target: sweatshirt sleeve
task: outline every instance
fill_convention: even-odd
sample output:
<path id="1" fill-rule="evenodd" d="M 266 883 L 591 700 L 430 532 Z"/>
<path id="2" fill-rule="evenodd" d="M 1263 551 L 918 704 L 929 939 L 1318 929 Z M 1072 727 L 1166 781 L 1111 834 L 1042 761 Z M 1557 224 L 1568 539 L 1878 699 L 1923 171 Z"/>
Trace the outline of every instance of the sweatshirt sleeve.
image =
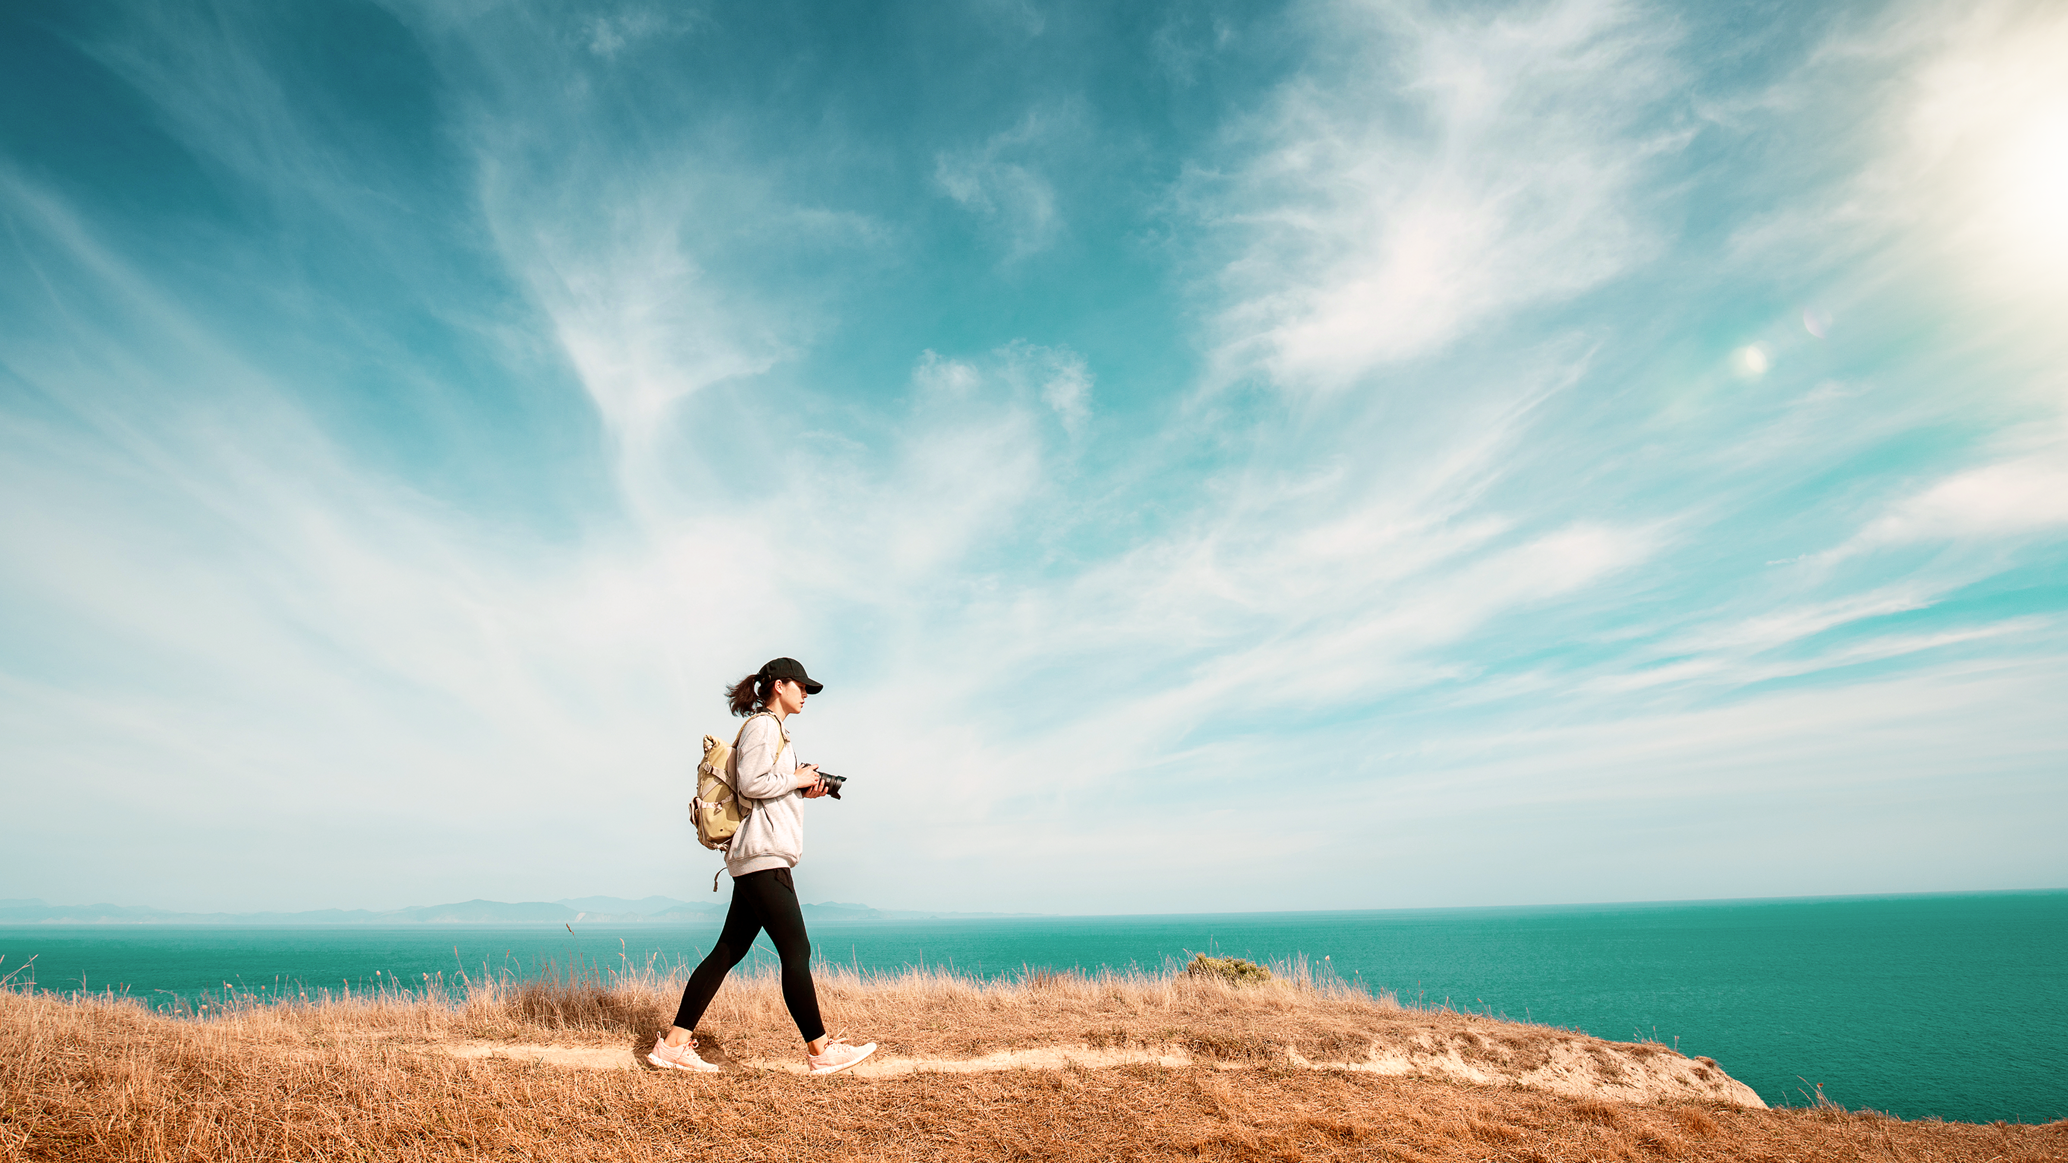
<path id="1" fill-rule="evenodd" d="M 753 719 L 746 726 L 739 744 L 736 762 L 736 793 L 750 799 L 765 800 L 774 799 L 794 790 L 795 761 L 788 748 L 782 748 L 788 771 L 780 770 L 777 761 L 781 740 L 779 730 L 772 718 L 761 716 Z"/>

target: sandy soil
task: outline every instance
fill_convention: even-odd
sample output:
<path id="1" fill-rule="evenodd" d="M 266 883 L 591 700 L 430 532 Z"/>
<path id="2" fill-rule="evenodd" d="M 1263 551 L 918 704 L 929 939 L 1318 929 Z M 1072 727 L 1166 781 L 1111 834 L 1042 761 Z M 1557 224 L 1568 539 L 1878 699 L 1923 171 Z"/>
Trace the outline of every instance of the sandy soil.
<path id="1" fill-rule="evenodd" d="M 1375 1044 L 1365 1058 L 1313 1062 L 1292 1049 L 1285 1051 L 1285 1063 L 1297 1067 L 1514 1086 L 1568 1096 L 1638 1103 L 1676 1101 L 1717 1102 L 1757 1109 L 1767 1109 L 1757 1094 L 1706 1059 L 1690 1059 L 1655 1045 L 1608 1043 L 1576 1034 L 1547 1040 L 1540 1063 L 1521 1070 L 1468 1059 L 1460 1039 L 1426 1033 L 1411 1040 Z M 1111 1048 L 1080 1043 L 1004 1050 L 969 1058 L 903 1056 L 881 1051 L 847 1073 L 854 1078 L 885 1078 L 927 1073 L 962 1074 L 1023 1070 L 1099 1069 L 1126 1066 L 1235 1070 L 1241 1063 L 1197 1057 L 1182 1047 Z M 467 1059 L 495 1058 L 576 1069 L 629 1070 L 646 1068 L 641 1054 L 620 1041 L 535 1043 L 466 1040 L 415 1044 L 417 1048 Z M 805 1073 L 801 1058 L 753 1058 L 726 1064 L 730 1070 Z"/>

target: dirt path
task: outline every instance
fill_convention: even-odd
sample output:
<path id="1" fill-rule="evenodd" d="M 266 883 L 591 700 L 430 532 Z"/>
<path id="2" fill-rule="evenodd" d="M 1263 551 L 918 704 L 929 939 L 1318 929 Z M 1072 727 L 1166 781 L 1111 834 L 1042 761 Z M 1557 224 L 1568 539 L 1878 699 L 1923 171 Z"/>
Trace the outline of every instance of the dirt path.
<path id="1" fill-rule="evenodd" d="M 1488 1085 L 1510 1085 L 1575 1097 L 1642 1103 L 1665 1100 L 1719 1102 L 1763 1110 L 1767 1106 L 1753 1091 L 1706 1059 L 1688 1059 L 1675 1054 L 1642 1052 L 1577 1038 L 1552 1044 L 1543 1062 L 1523 1071 L 1504 1070 L 1465 1060 L 1456 1047 L 1435 1043 L 1374 1047 L 1366 1059 L 1312 1062 L 1289 1050 L 1285 1062 L 1308 1069 L 1445 1079 Z M 858 1078 L 890 1078 L 918 1074 L 969 1074 L 1023 1070 L 1098 1069 L 1141 1065 L 1218 1070 L 1236 1069 L 1244 1064 L 1198 1058 L 1181 1048 L 1101 1048 L 1080 1044 L 1006 1050 L 965 1059 L 909 1057 L 880 1052 L 847 1073 Z M 547 1044 L 477 1041 L 430 1043 L 425 1049 L 467 1059 L 501 1059 L 575 1069 L 632 1071 L 646 1066 L 626 1044 Z M 733 1070 L 763 1070 L 804 1074 L 802 1060 L 750 1059 L 728 1065 Z"/>

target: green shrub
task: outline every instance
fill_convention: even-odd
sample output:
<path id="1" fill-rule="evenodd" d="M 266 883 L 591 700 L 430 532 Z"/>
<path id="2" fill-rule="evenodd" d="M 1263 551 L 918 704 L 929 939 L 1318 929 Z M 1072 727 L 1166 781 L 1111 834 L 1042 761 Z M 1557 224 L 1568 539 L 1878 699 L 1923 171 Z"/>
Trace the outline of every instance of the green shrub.
<path id="1" fill-rule="evenodd" d="M 1260 983 L 1270 980 L 1272 975 L 1269 970 L 1248 960 L 1229 957 L 1219 958 L 1197 953 L 1184 972 L 1193 977 L 1216 977 L 1238 985 Z"/>

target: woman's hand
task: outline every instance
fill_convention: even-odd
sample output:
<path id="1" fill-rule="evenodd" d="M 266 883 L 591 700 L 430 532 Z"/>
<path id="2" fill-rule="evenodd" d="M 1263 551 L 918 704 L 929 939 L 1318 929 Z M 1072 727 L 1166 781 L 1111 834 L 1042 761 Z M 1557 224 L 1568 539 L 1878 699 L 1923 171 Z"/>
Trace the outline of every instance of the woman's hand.
<path id="1" fill-rule="evenodd" d="M 796 774 L 796 788 L 805 790 L 806 798 L 818 798 L 827 794 L 827 789 L 819 778 L 817 772 L 817 765 L 799 765 Z"/>

